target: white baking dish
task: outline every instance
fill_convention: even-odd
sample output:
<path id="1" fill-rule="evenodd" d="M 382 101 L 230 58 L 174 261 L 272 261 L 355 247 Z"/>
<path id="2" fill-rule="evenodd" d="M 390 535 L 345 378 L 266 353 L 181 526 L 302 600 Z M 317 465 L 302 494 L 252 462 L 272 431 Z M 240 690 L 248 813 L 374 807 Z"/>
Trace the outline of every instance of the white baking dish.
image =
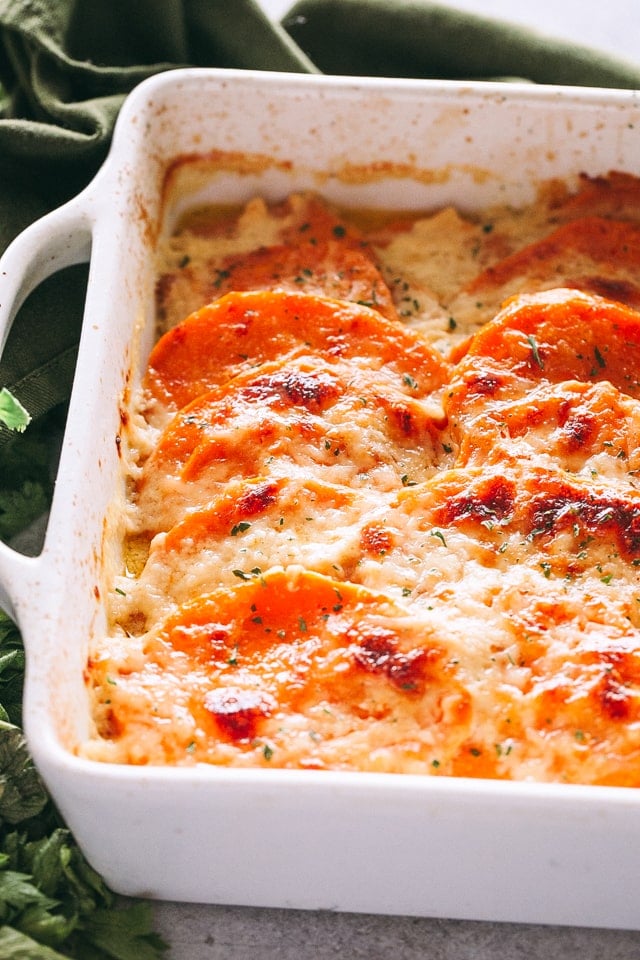
<path id="1" fill-rule="evenodd" d="M 164 74 L 142 84 L 124 105 L 108 162 L 81 196 L 28 229 L 10 248 L 0 264 L 0 330 L 6 330 L 18 304 L 39 281 L 58 268 L 91 257 L 90 278 L 77 372 L 45 546 L 39 558 L 27 558 L 0 546 L 0 600 L 20 623 L 28 653 L 25 729 L 39 769 L 88 858 L 114 888 L 127 894 L 195 901 L 617 927 L 640 927 L 640 792 L 631 789 L 497 782 L 378 774 L 121 767 L 77 759 L 72 749 L 88 732 L 88 713 L 82 673 L 89 640 L 104 627 L 104 519 L 120 478 L 116 439 L 121 395 L 137 378 L 153 338 L 153 251 L 167 206 L 161 190 L 166 165 L 177 156 L 214 150 L 264 155 L 251 174 L 229 169 L 194 187 L 216 203 L 243 200 L 256 193 L 275 199 L 303 186 L 318 189 L 331 199 L 357 205 L 428 208 L 451 202 L 462 208 L 531 200 L 540 181 L 617 169 L 640 173 L 640 105 L 634 93 L 505 85 L 345 79 L 241 72 L 189 70 Z"/>

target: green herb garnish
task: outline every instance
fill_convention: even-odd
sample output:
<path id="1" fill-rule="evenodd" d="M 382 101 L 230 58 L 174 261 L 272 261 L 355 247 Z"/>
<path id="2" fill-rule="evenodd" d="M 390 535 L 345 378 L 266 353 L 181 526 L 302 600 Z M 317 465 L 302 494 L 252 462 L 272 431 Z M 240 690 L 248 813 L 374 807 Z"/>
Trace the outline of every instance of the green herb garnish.
<path id="1" fill-rule="evenodd" d="M 0 423 L 4 424 L 8 429 L 23 433 L 31 421 L 31 417 L 27 411 L 17 398 L 6 388 L 0 389 Z"/>
<path id="2" fill-rule="evenodd" d="M 531 348 L 532 353 L 534 360 L 540 369 L 544 369 L 544 364 L 539 353 L 538 345 L 536 339 L 532 334 L 527 335 L 527 339 Z"/>
<path id="3" fill-rule="evenodd" d="M 20 634 L 10 619 L 0 611 L 0 820 L 0 956 L 7 960 L 159 960 L 168 947 L 152 929 L 150 905 L 144 901 L 121 902 L 86 861 L 48 796 L 29 755 L 26 743 L 20 727 L 24 656 Z"/>

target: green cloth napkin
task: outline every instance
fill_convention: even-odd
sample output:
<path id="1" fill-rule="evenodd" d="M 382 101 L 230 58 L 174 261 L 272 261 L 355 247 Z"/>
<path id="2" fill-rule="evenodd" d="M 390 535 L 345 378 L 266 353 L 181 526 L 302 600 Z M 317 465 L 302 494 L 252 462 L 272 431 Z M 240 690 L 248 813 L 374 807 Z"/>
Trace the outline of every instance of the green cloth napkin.
<path id="1" fill-rule="evenodd" d="M 454 79 L 523 79 L 538 83 L 637 89 L 640 85 L 640 64 L 617 59 L 590 48 L 557 40 L 518 25 L 419 0 L 300 0 L 284 19 L 284 26 L 321 72 L 337 74 Z"/>
<path id="2" fill-rule="evenodd" d="M 0 114 L 0 252 L 24 226 L 74 195 L 89 182 L 106 155 L 115 119 L 127 93 L 141 80 L 160 71 L 188 65 L 359 75 L 460 78 L 520 77 L 536 82 L 640 89 L 640 66 L 541 36 L 535 32 L 421 0 L 307 0 L 297 3 L 280 25 L 272 23 L 254 0 L 0 0 L 0 82 L 5 91 Z M 36 418 L 67 400 L 76 358 L 86 276 L 84 268 L 71 268 L 42 284 L 18 313 L 0 363 L 0 388 L 7 386 Z M 11 435 L 2 427 L 0 443 Z"/>

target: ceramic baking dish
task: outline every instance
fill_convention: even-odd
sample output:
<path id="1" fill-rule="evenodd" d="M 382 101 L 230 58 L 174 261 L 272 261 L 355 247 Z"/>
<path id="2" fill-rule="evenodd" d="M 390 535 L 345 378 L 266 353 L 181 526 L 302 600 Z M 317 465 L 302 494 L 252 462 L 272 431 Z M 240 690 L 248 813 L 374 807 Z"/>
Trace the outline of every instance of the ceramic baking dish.
<path id="1" fill-rule="evenodd" d="M 24 726 L 37 766 L 90 861 L 116 890 L 129 894 L 189 901 L 632 928 L 640 927 L 640 792 L 631 789 L 332 772 L 119 767 L 78 759 L 73 750 L 90 727 L 82 672 L 90 639 L 104 628 L 103 592 L 110 551 L 103 541 L 105 516 L 121 481 L 116 441 L 122 393 L 136 383 L 153 339 L 154 247 L 181 204 L 238 202 L 258 193 L 272 200 L 307 186 L 338 202 L 359 206 L 432 208 L 450 202 L 468 210 L 496 202 L 522 203 L 534 198 L 537 185 L 551 177 L 624 170 L 640 174 L 640 106 L 634 93 L 511 85 L 346 79 L 242 72 L 189 70 L 166 73 L 140 85 L 123 107 L 109 158 L 92 184 L 77 198 L 28 229 L 8 250 L 0 265 L 0 330 L 6 330 L 20 302 L 47 274 L 89 258 L 90 273 L 79 359 L 46 539 L 41 555 L 31 559 L 0 546 L 0 601 L 20 622 L 28 654 Z M 217 174 L 185 183 L 169 197 L 162 189 L 166 168 L 176 157 L 212 151 L 224 153 Z M 250 154 L 260 162 L 236 162 Z"/>

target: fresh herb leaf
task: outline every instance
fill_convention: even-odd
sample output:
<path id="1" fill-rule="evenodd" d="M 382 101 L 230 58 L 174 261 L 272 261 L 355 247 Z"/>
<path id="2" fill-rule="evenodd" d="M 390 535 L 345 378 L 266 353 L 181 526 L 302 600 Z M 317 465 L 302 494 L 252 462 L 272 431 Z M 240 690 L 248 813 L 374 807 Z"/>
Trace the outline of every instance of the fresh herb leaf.
<path id="1" fill-rule="evenodd" d="M 230 536 L 236 536 L 241 533 L 246 531 L 251 527 L 251 523 L 245 521 L 241 521 L 233 526 L 230 532 Z"/>
<path id="2" fill-rule="evenodd" d="M 445 538 L 442 532 L 438 529 L 434 529 L 430 531 L 430 536 L 438 538 L 446 548 L 447 544 Z"/>
<path id="3" fill-rule="evenodd" d="M 7 722 L 0 722 L 0 824 L 9 823 L 13 825 L 37 815 L 43 810 L 47 802 L 47 795 L 29 756 L 25 740 L 19 728 Z"/>
<path id="4" fill-rule="evenodd" d="M 0 613 L 0 735 L 0 956 L 5 960 L 160 960 L 167 947 L 153 931 L 150 905 L 145 900 L 122 903 L 87 862 L 69 831 L 63 824 L 34 767 L 21 728 L 8 720 L 19 716 L 24 674 L 24 653 L 18 629 L 5 614 Z"/>
<path id="5" fill-rule="evenodd" d="M 166 950 L 166 946 L 158 935 L 152 929 L 152 917 L 149 904 L 143 901 L 137 901 L 128 906 L 113 910 L 96 910 L 84 925 L 84 934 L 88 942 L 103 950 L 97 956 L 119 960 L 156 960 Z"/>
<path id="6" fill-rule="evenodd" d="M 7 960 L 66 960 L 64 955 L 37 942 L 23 933 L 9 926 L 1 926 L 0 931 L 0 955 Z"/>
<path id="7" fill-rule="evenodd" d="M 22 721 L 22 694 L 25 663 L 24 651 L 20 634 L 16 626 L 7 615 L 0 611 L 0 720 L 20 726 Z"/>
<path id="8" fill-rule="evenodd" d="M 31 421 L 31 417 L 28 412 L 16 397 L 5 387 L 0 390 L 0 422 L 10 429 L 19 432 L 23 432 Z"/>
<path id="9" fill-rule="evenodd" d="M 539 369 L 544 369 L 544 363 L 540 355 L 538 345 L 535 337 L 531 334 L 527 335 L 527 339 L 531 348 L 532 353 L 534 361 L 541 368 Z"/>

